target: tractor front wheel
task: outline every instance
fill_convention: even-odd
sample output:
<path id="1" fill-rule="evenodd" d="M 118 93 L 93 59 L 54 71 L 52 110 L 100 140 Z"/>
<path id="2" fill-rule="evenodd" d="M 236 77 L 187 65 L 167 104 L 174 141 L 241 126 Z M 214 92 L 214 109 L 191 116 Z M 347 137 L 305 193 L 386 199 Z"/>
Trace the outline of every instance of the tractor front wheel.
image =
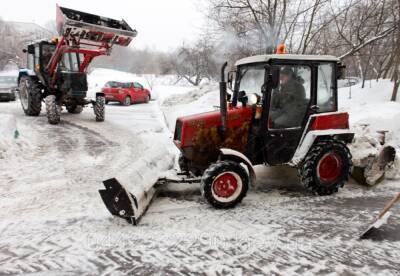
<path id="1" fill-rule="evenodd" d="M 93 108 L 97 123 L 98 122 L 103 122 L 105 119 L 105 97 L 103 96 L 98 96 L 96 97 L 96 101 L 93 105 Z"/>
<path id="2" fill-rule="evenodd" d="M 321 196 L 334 194 L 341 188 L 348 179 L 351 172 L 352 162 L 352 158 L 349 150 L 343 142 L 331 139 L 318 140 L 315 144 L 314 144 L 298 169 L 299 174 L 302 183 L 307 189 L 313 193 Z"/>
<path id="3" fill-rule="evenodd" d="M 57 104 L 56 96 L 54 95 L 50 95 L 45 98 L 46 108 L 46 110 L 48 121 L 51 124 L 57 124 L 60 122 L 61 112 L 61 106 Z"/>
<path id="4" fill-rule="evenodd" d="M 201 182 L 201 191 L 203 196 L 213 207 L 225 209 L 235 207 L 246 195 L 249 184 L 249 177 L 247 172 L 243 166 L 236 162 L 230 161 L 219 161 L 211 165 L 203 174 Z"/>

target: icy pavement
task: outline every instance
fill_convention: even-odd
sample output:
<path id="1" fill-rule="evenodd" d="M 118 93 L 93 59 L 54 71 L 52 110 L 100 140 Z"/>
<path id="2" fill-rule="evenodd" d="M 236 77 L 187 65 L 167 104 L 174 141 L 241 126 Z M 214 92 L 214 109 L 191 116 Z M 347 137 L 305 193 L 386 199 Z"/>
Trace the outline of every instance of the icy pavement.
<path id="1" fill-rule="evenodd" d="M 321 274 L 360 275 L 366 274 L 399 275 L 400 259 L 400 207 L 396 207 L 388 225 L 383 230 L 381 241 L 358 241 L 357 236 L 398 189 L 400 182 L 387 182 L 369 189 L 350 183 L 337 195 L 325 197 L 309 196 L 299 185 L 294 170 L 257 168 L 259 179 L 254 188 L 237 208 L 230 210 L 214 210 L 201 199 L 197 185 L 168 185 L 154 202 L 137 228 L 109 216 L 97 192 L 105 178 L 116 176 L 130 182 L 131 188 L 135 185 L 146 186 L 162 170 L 169 169 L 172 147 L 170 134 L 166 130 L 157 102 L 148 103 L 129 106 L 107 105 L 106 123 L 95 123 L 90 107 L 80 115 L 63 114 L 62 123 L 57 126 L 49 126 L 43 111 L 40 117 L 35 118 L 23 116 L 19 103 L 0 103 L 0 114 L 12 114 L 15 118 L 20 135 L 17 149 L 12 156 L 0 160 L 0 275 L 39 273 L 55 275 L 75 275 L 162 274 L 185 275 L 197 273 L 216 275 L 237 274 L 262 274 L 301 275 L 315 273 Z"/>

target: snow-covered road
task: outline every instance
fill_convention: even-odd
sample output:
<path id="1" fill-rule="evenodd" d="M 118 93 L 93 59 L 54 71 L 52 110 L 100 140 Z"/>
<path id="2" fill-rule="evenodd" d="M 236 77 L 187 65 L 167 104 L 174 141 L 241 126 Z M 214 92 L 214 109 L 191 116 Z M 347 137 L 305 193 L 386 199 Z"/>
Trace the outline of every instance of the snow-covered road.
<path id="1" fill-rule="evenodd" d="M 400 207 L 396 208 L 390 224 L 385 228 L 386 238 L 380 241 L 358 241 L 357 236 L 398 188 L 399 182 L 387 182 L 370 190 L 350 182 L 337 196 L 315 197 L 306 193 L 298 183 L 295 171 L 283 168 L 266 169 L 261 167 L 257 169 L 259 180 L 240 206 L 232 210 L 214 210 L 201 199 L 198 185 L 170 185 L 165 187 L 137 228 L 109 216 L 97 192 L 103 179 L 116 176 L 131 189 L 147 186 L 158 177 L 158 172 L 171 168 L 174 148 L 157 102 L 153 101 L 149 104 L 139 104 L 128 107 L 107 105 L 106 123 L 96 123 L 90 107 L 80 115 L 63 114 L 61 125 L 50 126 L 44 114 L 36 118 L 23 116 L 19 103 L 0 103 L 0 113 L 15 116 L 19 133 L 17 150 L 0 161 L 0 275 L 41 272 L 53 275 L 70 275 L 163 274 L 186 275 L 196 273 L 215 275 L 236 274 L 260 274 L 303 275 L 309 273 L 332 274 L 364 274 L 399 275 L 400 259 Z"/>

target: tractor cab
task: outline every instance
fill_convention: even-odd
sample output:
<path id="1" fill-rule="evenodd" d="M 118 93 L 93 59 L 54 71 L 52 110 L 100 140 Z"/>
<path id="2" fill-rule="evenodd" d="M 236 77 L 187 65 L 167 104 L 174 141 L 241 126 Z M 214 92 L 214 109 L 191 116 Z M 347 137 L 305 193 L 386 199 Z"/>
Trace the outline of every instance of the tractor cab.
<path id="1" fill-rule="evenodd" d="M 263 164 L 268 166 L 285 165 L 298 168 L 301 181 L 308 190 L 320 195 L 332 194 L 337 191 L 348 177 L 351 164 L 351 157 L 346 144 L 351 142 L 354 135 L 349 129 L 349 115 L 345 112 L 338 112 L 337 80 L 342 74 L 343 67 L 338 58 L 331 56 L 273 54 L 248 57 L 237 61 L 234 70 L 228 73 L 228 80 L 225 81 L 226 62 L 221 69 L 220 96 L 220 110 L 177 118 L 174 138 L 174 142 L 181 152 L 179 163 L 182 170 L 194 175 L 202 175 L 202 189 L 206 198 L 213 206 L 225 208 L 232 207 L 244 197 L 248 184 L 255 179 L 253 165 Z M 227 94 L 227 86 L 233 93 Z M 236 193 L 237 188 L 242 191 Z"/>
<path id="2" fill-rule="evenodd" d="M 249 57 L 237 61 L 235 65 L 236 71 L 229 73 L 228 85 L 233 91 L 231 104 L 232 108 L 241 108 L 252 105 L 255 109 L 253 125 L 257 125 L 257 129 L 263 137 L 263 152 L 248 149 L 247 154 L 250 160 L 259 163 L 266 163 L 270 165 L 276 165 L 290 162 L 298 146 L 299 141 L 309 120 L 312 115 L 337 112 L 338 108 L 337 99 L 337 81 L 343 67 L 338 58 L 330 56 L 294 55 L 286 54 L 274 54 Z M 340 115 L 343 122 L 342 128 L 347 128 L 347 115 Z"/>

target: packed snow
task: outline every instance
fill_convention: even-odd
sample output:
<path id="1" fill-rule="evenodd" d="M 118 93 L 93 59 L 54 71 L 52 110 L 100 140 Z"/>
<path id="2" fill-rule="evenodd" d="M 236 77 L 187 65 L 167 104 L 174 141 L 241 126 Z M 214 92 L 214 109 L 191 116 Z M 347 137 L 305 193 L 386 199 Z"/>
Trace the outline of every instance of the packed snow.
<path id="1" fill-rule="evenodd" d="M 101 181 L 114 176 L 132 191 L 147 190 L 156 179 L 174 167 L 176 150 L 171 140 L 176 117 L 216 109 L 219 103 L 217 85 L 211 83 L 195 88 L 183 83 L 177 84 L 175 76 L 157 77 L 141 76 L 105 69 L 96 69 L 88 77 L 91 93 L 96 93 L 108 80 L 139 81 L 157 94 L 157 99 L 147 104 L 137 104 L 127 107 L 116 104 L 107 105 L 105 123 L 96 123 L 91 107 L 78 116 L 63 112 L 61 125 L 50 126 L 43 111 L 39 117 L 25 117 L 18 102 L 0 103 L 0 224 L 0 275 L 38 273 L 64 275 L 174 274 L 181 275 L 200 273 L 209 275 L 276 274 L 292 275 L 315 274 L 398 275 L 400 252 L 400 207 L 395 208 L 387 226 L 385 237 L 378 241 L 360 241 L 356 238 L 388 200 L 393 197 L 400 184 L 399 180 L 388 179 L 373 188 L 362 187 L 351 180 L 337 195 L 322 197 L 311 196 L 299 185 L 295 170 L 281 167 L 275 168 L 256 167 L 258 180 L 241 205 L 231 210 L 215 210 L 201 199 L 198 184 L 164 186 L 138 226 L 132 227 L 122 220 L 112 217 L 105 208 L 97 191 L 103 187 Z M 400 150 L 399 130 L 400 102 L 389 103 L 391 86 L 388 80 L 381 80 L 364 89 L 353 86 L 350 100 L 348 87 L 340 88 L 340 108 L 349 112 L 352 128 L 367 128 L 372 138 L 359 147 L 367 154 L 377 130 L 388 130 L 386 142 Z"/>

